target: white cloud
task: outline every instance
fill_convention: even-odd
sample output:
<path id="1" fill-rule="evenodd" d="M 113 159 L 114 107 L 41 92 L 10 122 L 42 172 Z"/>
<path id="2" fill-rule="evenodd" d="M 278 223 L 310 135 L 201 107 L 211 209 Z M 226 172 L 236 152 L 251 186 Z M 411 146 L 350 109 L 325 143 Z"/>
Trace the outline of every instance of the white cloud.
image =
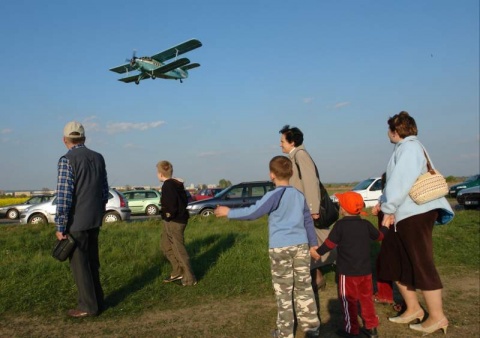
<path id="1" fill-rule="evenodd" d="M 197 156 L 200 157 L 214 157 L 220 155 L 221 155 L 226 152 L 217 152 L 212 151 L 208 152 L 203 152 L 198 154 Z"/>
<path id="2" fill-rule="evenodd" d="M 144 131 L 152 128 L 156 128 L 166 123 L 163 121 L 154 121 L 156 122 L 142 123 L 132 123 L 126 122 L 108 123 L 106 129 L 109 134 L 117 133 L 122 132 L 128 132 L 134 130 Z"/>
<path id="3" fill-rule="evenodd" d="M 311 102 L 315 99 L 313 98 L 309 97 L 307 98 L 303 98 L 303 102 L 306 104 L 312 103 Z"/>
<path id="4" fill-rule="evenodd" d="M 92 116 L 85 118 L 82 123 L 87 131 L 99 131 L 100 129 L 100 125 L 95 120 L 98 118 L 95 116 Z"/>
<path id="5" fill-rule="evenodd" d="M 0 129 L 0 134 L 4 135 L 7 134 L 11 133 L 14 131 L 11 129 L 6 128 L 1 130 Z"/>
<path id="6" fill-rule="evenodd" d="M 350 102 L 341 102 L 336 104 L 335 104 L 334 108 L 336 109 L 344 107 L 350 105 Z"/>

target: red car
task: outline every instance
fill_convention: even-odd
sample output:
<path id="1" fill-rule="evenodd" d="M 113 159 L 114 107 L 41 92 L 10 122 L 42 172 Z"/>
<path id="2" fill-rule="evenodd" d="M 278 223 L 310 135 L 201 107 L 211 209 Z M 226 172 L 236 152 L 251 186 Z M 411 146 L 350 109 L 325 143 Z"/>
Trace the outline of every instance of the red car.
<path id="1" fill-rule="evenodd" d="M 215 196 L 218 193 L 224 189 L 221 188 L 206 188 L 208 189 L 203 189 L 193 196 L 194 201 L 198 201 L 211 198 Z"/>

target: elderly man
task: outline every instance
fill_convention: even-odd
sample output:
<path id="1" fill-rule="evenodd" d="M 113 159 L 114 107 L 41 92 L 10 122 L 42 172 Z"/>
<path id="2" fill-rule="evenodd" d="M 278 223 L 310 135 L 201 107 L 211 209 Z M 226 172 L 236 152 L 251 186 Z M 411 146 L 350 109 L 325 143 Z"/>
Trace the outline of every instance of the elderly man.
<path id="1" fill-rule="evenodd" d="M 76 248 L 70 258 L 70 266 L 78 292 L 78 307 L 67 312 L 68 316 L 78 318 L 97 315 L 102 311 L 104 296 L 99 277 L 99 264 L 98 242 L 99 232 L 108 199 L 108 185 L 106 168 L 104 159 L 102 155 L 89 149 L 85 145 L 85 129 L 79 122 L 71 121 L 64 126 L 63 141 L 68 150 L 66 154 L 61 157 L 58 163 L 57 190 L 57 208 L 55 220 L 56 226 L 56 238 L 61 239 L 66 238 L 67 234 L 76 240 Z"/>

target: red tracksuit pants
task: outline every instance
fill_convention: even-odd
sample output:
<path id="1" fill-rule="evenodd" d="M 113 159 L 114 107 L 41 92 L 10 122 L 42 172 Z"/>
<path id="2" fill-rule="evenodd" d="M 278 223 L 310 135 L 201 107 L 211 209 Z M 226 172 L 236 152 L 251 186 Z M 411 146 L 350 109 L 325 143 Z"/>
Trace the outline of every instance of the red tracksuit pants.
<path id="1" fill-rule="evenodd" d="M 373 292 L 372 283 L 372 274 L 361 276 L 347 276 L 339 274 L 338 291 L 344 314 L 344 330 L 353 335 L 359 334 L 360 327 L 358 320 L 358 305 L 360 304 L 362 318 L 366 329 L 374 328 L 378 326 L 379 321 L 375 311 L 374 304 L 372 297 Z"/>

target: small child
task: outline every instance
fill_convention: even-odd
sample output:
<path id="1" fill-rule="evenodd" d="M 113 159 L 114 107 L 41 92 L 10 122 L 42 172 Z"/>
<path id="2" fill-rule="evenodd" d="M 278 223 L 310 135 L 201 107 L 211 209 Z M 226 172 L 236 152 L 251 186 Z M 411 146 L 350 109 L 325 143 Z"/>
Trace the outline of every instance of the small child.
<path id="1" fill-rule="evenodd" d="M 366 215 L 363 211 L 364 203 L 362 196 L 355 192 L 352 191 L 336 195 L 340 206 L 340 214 L 345 216 L 337 222 L 326 240 L 317 251 L 321 255 L 336 247 L 337 254 L 338 293 L 342 304 L 344 315 L 344 330 L 336 331 L 340 335 L 346 337 L 355 337 L 359 334 L 360 328 L 358 321 L 358 303 L 360 303 L 361 313 L 364 323 L 361 330 L 367 337 L 378 337 L 377 328 L 379 321 L 374 308 L 371 265 L 370 258 L 370 240 L 381 241 L 387 228 L 382 226 L 382 232 L 378 231 L 372 223 L 361 218 L 359 214 Z"/>
<path id="2" fill-rule="evenodd" d="M 276 188 L 265 195 L 256 204 L 249 207 L 233 209 L 223 206 L 218 206 L 215 210 L 215 216 L 220 217 L 226 216 L 230 219 L 247 220 L 254 220 L 268 213 L 269 235 L 269 254 L 271 265 L 272 281 L 277 301 L 278 312 L 277 319 L 277 329 L 273 332 L 274 337 L 294 338 L 294 331 L 295 313 L 300 327 L 305 333 L 305 337 L 312 338 L 319 337 L 320 322 L 318 318 L 315 300 L 311 284 L 310 269 L 310 255 L 315 259 L 321 259 L 316 252 L 318 245 L 311 215 L 303 194 L 289 184 L 289 180 L 293 173 L 291 160 L 284 156 L 276 156 L 269 163 L 270 177 Z"/>
<path id="3" fill-rule="evenodd" d="M 165 283 L 181 280 L 183 286 L 192 286 L 198 283 L 191 267 L 190 260 L 184 244 L 184 233 L 188 222 L 189 214 L 186 209 L 187 203 L 187 197 L 183 183 L 180 179 L 172 178 L 173 172 L 173 167 L 171 163 L 167 161 L 161 161 L 157 163 L 157 174 L 159 181 L 163 182 L 161 193 L 161 215 L 164 222 L 163 230 L 161 240 L 161 248 L 165 256 L 172 266 L 172 271 L 169 277 L 164 279 Z"/>

